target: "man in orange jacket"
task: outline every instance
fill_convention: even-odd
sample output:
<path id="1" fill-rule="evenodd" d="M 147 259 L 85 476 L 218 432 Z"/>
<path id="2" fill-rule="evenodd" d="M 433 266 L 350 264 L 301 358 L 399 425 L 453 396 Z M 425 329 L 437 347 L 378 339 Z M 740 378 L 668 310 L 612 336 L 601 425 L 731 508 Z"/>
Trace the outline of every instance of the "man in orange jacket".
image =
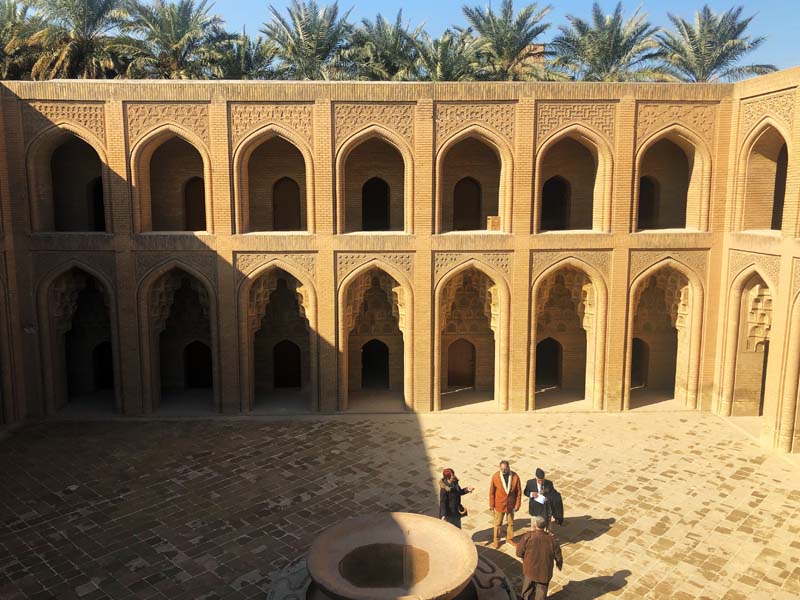
<path id="1" fill-rule="evenodd" d="M 521 506 L 521 489 L 520 480 L 517 474 L 510 470 L 510 466 L 508 460 L 504 460 L 500 462 L 500 470 L 493 475 L 490 482 L 489 497 L 490 508 L 493 512 L 493 542 L 491 547 L 495 549 L 499 548 L 499 533 L 505 517 L 507 524 L 507 531 L 506 540 L 510 545 L 515 546 L 514 537 L 514 514 Z"/>

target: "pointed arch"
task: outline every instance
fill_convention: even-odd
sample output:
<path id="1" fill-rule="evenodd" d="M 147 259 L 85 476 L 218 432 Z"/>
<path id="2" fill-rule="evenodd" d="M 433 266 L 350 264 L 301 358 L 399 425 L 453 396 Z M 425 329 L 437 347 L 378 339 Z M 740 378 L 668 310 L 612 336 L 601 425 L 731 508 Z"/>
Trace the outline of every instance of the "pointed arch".
<path id="1" fill-rule="evenodd" d="M 260 265 L 245 276 L 238 286 L 237 294 L 239 330 L 239 368 L 242 403 L 241 410 L 248 412 L 254 410 L 255 400 L 254 352 L 252 341 L 253 332 L 248 321 L 248 307 L 252 286 L 264 275 L 273 270 L 282 270 L 297 280 L 301 285 L 302 291 L 298 291 L 309 326 L 309 343 L 310 365 L 309 380 L 312 410 L 321 411 L 319 389 L 319 334 L 317 304 L 317 292 L 313 281 L 305 272 L 284 260 L 276 257 Z"/>
<path id="2" fill-rule="evenodd" d="M 337 298 L 337 354 L 339 358 L 339 411 L 347 410 L 348 394 L 348 333 L 345 326 L 344 312 L 346 305 L 346 293 L 351 284 L 364 274 L 376 269 L 384 272 L 400 285 L 401 294 L 395 294 L 399 313 L 399 325 L 403 340 L 403 386 L 404 404 L 407 410 L 415 410 L 414 397 L 414 298 L 412 281 L 404 271 L 388 261 L 375 257 L 357 267 L 347 274 L 338 285 Z"/>
<path id="3" fill-rule="evenodd" d="M 702 338 L 704 323 L 704 287 L 702 281 L 693 269 L 674 257 L 667 256 L 651 265 L 633 277 L 630 285 L 628 302 L 627 331 L 625 347 L 625 370 L 623 382 L 623 409 L 627 411 L 630 407 L 632 352 L 635 315 L 639 297 L 644 286 L 651 276 L 665 269 L 672 269 L 688 280 L 689 323 L 686 329 L 688 334 L 686 363 L 685 392 L 684 406 L 691 409 L 697 409 L 699 405 L 698 400 Z"/>
<path id="4" fill-rule="evenodd" d="M 134 228 L 137 233 L 153 232 L 153 216 L 151 178 L 151 160 L 153 153 L 166 142 L 174 138 L 178 138 L 192 147 L 199 155 L 203 164 L 203 173 L 206 225 L 206 233 L 214 233 L 212 190 L 212 172 L 210 154 L 204 142 L 194 133 L 173 123 L 166 123 L 152 129 L 140 137 L 130 151 L 130 173 L 134 204 Z"/>
<path id="5" fill-rule="evenodd" d="M 335 165 L 336 181 L 336 198 L 335 213 L 336 233 L 346 233 L 345 214 L 346 166 L 349 155 L 362 144 L 370 140 L 381 140 L 396 150 L 402 158 L 404 166 L 403 185 L 403 232 L 409 234 L 414 233 L 413 199 L 414 195 L 414 155 L 413 150 L 406 140 L 402 136 L 391 130 L 376 124 L 372 124 L 352 134 L 341 144 L 336 153 Z"/>
<path id="6" fill-rule="evenodd" d="M 651 134 L 638 146 L 635 158 L 634 176 L 633 203 L 630 219 L 630 231 L 637 232 L 637 217 L 639 210 L 639 182 L 643 174 L 642 163 L 649 150 L 659 142 L 666 140 L 674 144 L 684 153 L 689 166 L 688 189 L 686 193 L 685 228 L 703 231 L 708 231 L 709 219 L 712 164 L 712 154 L 705 140 L 693 130 L 679 123 L 672 123 Z"/>
<path id="7" fill-rule="evenodd" d="M 276 123 L 269 123 L 251 132 L 237 144 L 233 151 L 233 173 L 235 200 L 235 233 L 246 233 L 250 231 L 250 223 L 249 208 L 250 204 L 249 177 L 248 167 L 251 156 L 261 145 L 275 138 L 280 138 L 295 147 L 303 157 L 305 166 L 305 195 L 306 233 L 316 233 L 315 203 L 314 186 L 314 168 L 313 153 L 307 142 L 298 134 L 292 130 Z"/>
<path id="8" fill-rule="evenodd" d="M 771 228 L 757 225 L 762 218 L 760 214 L 750 215 L 748 196 L 751 195 L 752 179 L 750 160 L 759 142 L 772 130 L 781 138 L 789 156 L 791 156 L 790 142 L 792 138 L 791 133 L 782 122 L 767 114 L 753 126 L 747 133 L 737 156 L 736 183 L 733 207 L 732 226 L 732 231 L 753 230 L 767 230 Z M 767 207 L 759 204 L 756 208 L 761 210 Z M 763 167 L 758 174 L 763 177 Z M 764 196 L 763 191 L 759 190 L 759 196 Z M 770 207 L 775 208 L 770 201 Z"/>
<path id="9" fill-rule="evenodd" d="M 500 176 L 498 198 L 498 211 L 500 219 L 500 231 L 507 233 L 512 231 L 511 217 L 512 213 L 513 169 L 513 153 L 510 145 L 502 136 L 488 128 L 478 124 L 472 124 L 454 133 L 442 143 L 436 152 L 435 173 L 436 190 L 435 194 L 434 230 L 435 234 L 443 233 L 443 206 L 445 195 L 443 187 L 443 168 L 445 159 L 448 153 L 455 145 L 470 138 L 475 139 L 487 146 L 497 155 L 500 163 Z"/>
<path id="10" fill-rule="evenodd" d="M 726 316 L 722 340 L 722 351 L 720 377 L 720 389 L 717 401 L 717 412 L 722 416 L 731 416 L 733 411 L 737 362 L 737 352 L 740 335 L 742 311 L 742 299 L 746 289 L 754 278 L 758 278 L 765 283 L 768 289 L 773 293 L 777 292 L 776 283 L 753 263 L 739 270 L 730 281 L 726 295 L 726 301 L 724 314 Z"/>
<path id="11" fill-rule="evenodd" d="M 434 287 L 434 325 L 433 348 L 434 357 L 433 390 L 433 411 L 440 411 L 442 406 L 441 393 L 442 328 L 443 315 L 441 307 L 442 293 L 447 284 L 461 273 L 472 268 L 482 273 L 493 283 L 497 293 L 497 311 L 498 321 L 496 325 L 494 385 L 494 398 L 500 410 L 505 411 L 509 410 L 509 364 L 510 308 L 511 297 L 508 281 L 501 272 L 484 262 L 475 258 L 471 258 L 449 269 L 438 281 Z"/>
<path id="12" fill-rule="evenodd" d="M 30 207 L 31 230 L 35 232 L 55 232 L 54 203 L 51 165 L 50 160 L 54 152 L 71 137 L 76 138 L 91 147 L 97 155 L 100 163 L 100 173 L 102 184 L 105 230 L 101 232 L 81 232 L 85 233 L 109 233 L 113 231 L 111 213 L 110 195 L 111 171 L 108 165 L 107 151 L 102 141 L 86 128 L 68 121 L 59 121 L 46 128 L 34 137 L 26 146 L 25 157 Z"/>
<path id="13" fill-rule="evenodd" d="M 576 257 L 565 257 L 548 267 L 535 278 L 531 286 L 531 299 L 529 323 L 532 333 L 529 345 L 528 384 L 528 409 L 535 409 L 535 367 L 536 361 L 536 310 L 542 284 L 563 269 L 571 268 L 581 272 L 588 278 L 594 289 L 596 305 L 595 310 L 593 340 L 590 348 L 587 339 L 587 364 L 593 362 L 593 371 L 591 391 L 593 409 L 603 411 L 606 407 L 605 394 L 606 364 L 606 338 L 608 315 L 608 288 L 604 277 L 594 266 Z"/>
<path id="14" fill-rule="evenodd" d="M 611 227 L 611 214 L 613 175 L 614 170 L 613 151 L 606 138 L 595 129 L 583 124 L 573 124 L 562 128 L 548 136 L 536 152 L 534 175 L 535 189 L 534 193 L 533 222 L 531 228 L 533 234 L 541 231 L 542 183 L 544 183 L 543 170 L 543 162 L 552 148 L 564 140 L 572 139 L 588 150 L 595 160 L 595 176 L 593 189 L 592 230 L 598 232 L 609 232 Z"/>
<path id="15" fill-rule="evenodd" d="M 123 412 L 127 407 L 123 406 L 121 383 L 121 364 L 120 360 L 116 298 L 113 284 L 105 274 L 89 264 L 79 259 L 69 259 L 52 269 L 42 277 L 36 286 L 36 296 L 39 325 L 40 358 L 42 366 L 41 392 L 44 399 L 44 415 L 54 415 L 57 411 L 57 406 L 66 393 L 57 380 L 58 364 L 63 358 L 63 348 L 57 348 L 57 333 L 53 319 L 54 315 L 49 300 L 49 293 L 52 285 L 58 278 L 74 269 L 82 272 L 98 282 L 107 300 L 111 333 L 110 338 L 112 350 L 114 377 L 114 407 L 116 412 Z"/>
<path id="16" fill-rule="evenodd" d="M 140 280 L 137 287 L 137 299 L 142 367 L 142 403 L 141 412 L 147 414 L 157 410 L 160 403 L 161 382 L 160 378 L 158 333 L 152 329 L 149 300 L 150 292 L 153 286 L 163 276 L 174 270 L 181 271 L 197 280 L 204 288 L 208 298 L 209 306 L 210 347 L 212 356 L 213 408 L 218 412 L 222 411 L 220 387 L 218 313 L 216 290 L 210 279 L 196 268 L 182 260 L 173 258 L 163 261 L 149 270 Z"/>

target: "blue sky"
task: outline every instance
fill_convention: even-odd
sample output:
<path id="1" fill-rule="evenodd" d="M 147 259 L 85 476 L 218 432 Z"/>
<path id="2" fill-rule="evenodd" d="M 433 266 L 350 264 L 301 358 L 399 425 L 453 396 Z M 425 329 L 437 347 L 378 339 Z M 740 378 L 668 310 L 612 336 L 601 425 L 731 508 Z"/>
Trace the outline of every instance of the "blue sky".
<path id="1" fill-rule="evenodd" d="M 762 0 L 761 2 L 749 1 L 735 3 L 710 1 L 709 5 L 716 11 L 723 11 L 738 3 L 745 7 L 744 15 L 757 14 L 749 31 L 750 35 L 767 35 L 767 40 L 760 49 L 751 55 L 750 62 L 771 63 L 783 68 L 799 65 L 798 37 L 800 33 L 800 2 L 796 0 Z M 409 21 L 415 26 L 424 21 L 428 32 L 436 36 L 452 24 L 463 25 L 462 0 L 400 0 L 394 1 L 340 0 L 339 4 L 342 9 L 352 8 L 351 21 L 360 21 L 363 17 L 373 18 L 378 12 L 387 17 L 394 17 L 399 8 L 403 9 L 404 19 Z M 224 18 L 230 29 L 239 30 L 245 25 L 248 33 L 256 33 L 267 18 L 267 7 L 270 3 L 281 9 L 289 4 L 289 0 L 216 0 L 212 10 Z M 667 2 L 650 1 L 642 3 L 652 22 L 659 25 L 668 25 L 666 13 L 670 12 L 690 18 L 703 1 L 671 0 Z M 545 34 L 545 42 L 554 32 L 557 25 L 565 22 L 565 15 L 572 14 L 586 18 L 590 17 L 591 1 L 570 0 L 550 3 L 554 6 L 548 20 L 555 25 Z M 631 13 L 640 3 L 631 1 L 623 3 L 627 14 Z M 600 3 L 608 12 L 612 11 L 616 3 L 612 0 Z M 488 0 L 474 0 L 468 4 L 485 6 Z M 515 6 L 523 6 L 524 2 L 517 0 Z M 501 0 L 494 0 L 493 5 L 498 7 Z M 325 4 L 328 0 L 318 0 L 319 4 Z M 545 6 L 548 2 L 539 2 Z"/>

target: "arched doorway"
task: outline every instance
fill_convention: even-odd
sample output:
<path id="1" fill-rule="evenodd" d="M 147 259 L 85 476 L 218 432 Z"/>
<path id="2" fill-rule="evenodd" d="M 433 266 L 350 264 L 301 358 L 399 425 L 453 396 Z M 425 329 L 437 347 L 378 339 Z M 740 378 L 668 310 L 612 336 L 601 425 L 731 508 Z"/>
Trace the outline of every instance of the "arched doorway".
<path id="1" fill-rule="evenodd" d="M 643 206 L 640 198 L 636 222 L 648 225 L 647 229 L 682 229 L 687 227 L 687 210 L 690 188 L 696 168 L 693 157 L 689 157 L 681 147 L 669 139 L 663 138 L 647 149 L 641 160 L 640 167 L 640 182 L 647 177 L 652 183 L 645 183 L 645 193 L 658 192 L 657 203 L 655 211 L 653 202 L 647 198 Z"/>
<path id="2" fill-rule="evenodd" d="M 87 187 L 89 213 L 89 222 L 91 230 L 98 232 L 105 232 L 106 228 L 105 219 L 105 213 L 102 177 L 97 177 L 91 181 Z"/>
<path id="3" fill-rule="evenodd" d="M 542 193 L 541 226 L 541 231 L 555 231 L 568 229 L 570 217 L 570 185 L 565 179 L 559 176 L 555 176 L 547 180 L 544 185 Z"/>
<path id="4" fill-rule="evenodd" d="M 205 231 L 207 228 L 206 224 L 205 205 L 205 197 L 204 182 L 201 177 L 193 177 L 186 182 L 184 193 L 184 207 L 186 223 L 185 228 L 186 231 Z"/>
<path id="5" fill-rule="evenodd" d="M 186 346 L 183 353 L 184 367 L 184 388 L 211 388 L 212 384 L 212 378 L 211 371 L 212 365 L 211 350 L 207 345 L 199 341 L 193 341 Z"/>
<path id="6" fill-rule="evenodd" d="M 453 231 L 465 231 L 482 229 L 481 222 L 481 188 L 479 183 L 474 179 L 470 177 L 465 177 L 457 182 L 453 194 Z"/>
<path id="7" fill-rule="evenodd" d="M 767 125 L 758 135 L 752 144 L 745 167 L 745 189 L 744 208 L 742 216 L 742 230 L 781 230 L 783 218 L 788 161 L 788 153 L 786 141 L 775 127 Z"/>
<path id="8" fill-rule="evenodd" d="M 773 303 L 771 290 L 759 275 L 754 274 L 744 285 L 740 301 L 739 327 L 735 361 L 735 375 L 731 416 L 763 416 L 766 386 L 767 366 L 769 358 Z"/>
<path id="9" fill-rule="evenodd" d="M 645 230 L 657 228 L 659 220 L 659 203 L 658 184 L 654 178 L 646 176 L 640 178 L 639 189 L 639 206 L 637 218 L 637 230 Z"/>
<path id="10" fill-rule="evenodd" d="M 377 177 L 373 177 L 366 182 L 362 188 L 361 207 L 362 205 L 362 231 L 387 231 L 391 229 L 390 224 L 390 191 L 389 186 L 386 181 Z"/>
<path id="11" fill-rule="evenodd" d="M 111 341 L 105 340 L 94 347 L 92 354 L 92 359 L 94 379 L 94 386 L 96 390 L 114 390 L 113 359 Z"/>
<path id="12" fill-rule="evenodd" d="M 473 388 L 475 385 L 475 346 L 467 340 L 459 339 L 449 345 L 447 359 L 447 385 L 451 388 Z"/>
<path id="13" fill-rule="evenodd" d="M 561 344 L 555 339 L 549 337 L 537 343 L 536 350 L 536 385 L 538 389 L 557 388 L 561 387 L 562 383 L 562 357 L 563 353 Z"/>
<path id="14" fill-rule="evenodd" d="M 298 231 L 302 229 L 301 224 L 301 198 L 299 185 L 292 178 L 284 177 L 277 181 L 273 187 L 273 231 Z"/>
<path id="15" fill-rule="evenodd" d="M 299 389 L 301 385 L 302 360 L 300 346 L 289 340 L 283 340 L 274 346 L 273 353 L 273 364 L 274 388 L 282 388 Z"/>
<path id="16" fill-rule="evenodd" d="M 500 217 L 500 202 L 502 165 L 496 148 L 475 137 L 468 137 L 456 143 L 446 150 L 440 161 L 439 198 L 441 206 L 437 207 L 436 226 L 438 232 L 489 230 L 490 217 Z M 499 223 L 501 230 L 508 230 L 509 223 Z"/>
<path id="17" fill-rule="evenodd" d="M 361 357 L 362 389 L 369 389 L 388 390 L 390 386 L 390 374 L 389 349 L 387 345 L 376 339 L 372 339 L 361 347 Z"/>
<path id="18" fill-rule="evenodd" d="M 53 204 L 53 222 L 55 231 L 104 231 L 103 193 L 101 178 L 101 160 L 94 148 L 84 141 L 70 134 L 66 140 L 53 153 L 50 160 L 51 184 Z M 98 229 L 98 223 L 103 223 L 103 229 Z"/>
<path id="19" fill-rule="evenodd" d="M 631 370 L 630 382 L 631 389 L 643 388 L 647 386 L 647 378 L 649 367 L 649 345 L 639 338 L 633 338 L 632 343 Z"/>

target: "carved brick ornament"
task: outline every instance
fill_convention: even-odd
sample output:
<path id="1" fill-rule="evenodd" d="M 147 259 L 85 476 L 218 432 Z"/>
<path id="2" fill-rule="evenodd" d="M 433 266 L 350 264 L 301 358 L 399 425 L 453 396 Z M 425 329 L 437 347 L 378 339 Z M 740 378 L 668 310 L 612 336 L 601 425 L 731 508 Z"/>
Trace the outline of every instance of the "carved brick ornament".
<path id="1" fill-rule="evenodd" d="M 507 103 L 491 103 L 483 104 L 461 103 L 437 103 L 435 107 L 435 114 L 437 146 L 441 146 L 452 134 L 471 124 L 479 124 L 494 130 L 503 136 L 511 144 L 514 138 L 515 105 Z"/>
<path id="2" fill-rule="evenodd" d="M 105 122 L 104 105 L 99 103 L 50 102 L 40 101 L 33 101 L 23 105 L 23 120 L 26 139 L 30 139 L 40 131 L 54 124 L 66 122 L 73 123 L 91 132 L 105 143 Z"/>
<path id="3" fill-rule="evenodd" d="M 616 104 L 606 103 L 585 103 L 581 104 L 562 102 L 542 102 L 537 105 L 537 145 L 543 143 L 551 133 L 565 126 L 576 123 L 585 124 L 603 134 L 611 144 L 614 140 L 614 136 L 616 112 Z"/>
<path id="4" fill-rule="evenodd" d="M 637 110 L 637 146 L 658 130 L 674 123 L 683 123 L 699 134 L 710 144 L 713 139 L 713 135 L 716 113 L 716 104 L 697 104 L 675 103 L 668 104 L 645 102 L 639 104 Z"/>
<path id="5" fill-rule="evenodd" d="M 184 128 L 200 137 L 207 146 L 209 142 L 208 104 L 193 103 L 134 103 L 126 105 L 129 138 L 131 145 L 146 133 L 159 125 L 171 123 Z"/>
<path id="6" fill-rule="evenodd" d="M 230 107 L 230 133 L 233 146 L 237 145 L 240 140 L 259 127 L 273 123 L 294 131 L 311 146 L 313 139 L 312 129 L 313 117 L 313 107 L 309 104 L 297 104 L 281 103 L 267 104 L 245 103 L 233 103 Z"/>
<path id="7" fill-rule="evenodd" d="M 784 124 L 787 128 L 791 128 L 793 123 L 794 107 L 794 92 L 781 93 L 744 101 L 742 104 L 741 119 L 742 117 L 741 137 L 747 135 L 758 122 L 764 117 L 769 115 L 775 117 Z"/>
<path id="8" fill-rule="evenodd" d="M 372 124 L 377 124 L 395 132 L 401 136 L 413 147 L 414 137 L 414 104 L 342 103 L 335 103 L 334 108 L 334 113 L 336 144 L 337 148 L 354 133 Z"/>

